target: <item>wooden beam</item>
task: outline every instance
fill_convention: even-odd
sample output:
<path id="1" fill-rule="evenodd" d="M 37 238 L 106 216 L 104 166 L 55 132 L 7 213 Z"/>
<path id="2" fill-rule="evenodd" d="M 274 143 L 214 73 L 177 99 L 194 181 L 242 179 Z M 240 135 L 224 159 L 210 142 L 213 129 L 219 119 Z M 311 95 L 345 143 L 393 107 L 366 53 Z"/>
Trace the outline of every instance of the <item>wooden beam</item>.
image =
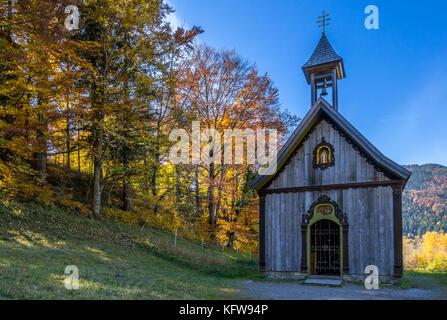
<path id="1" fill-rule="evenodd" d="M 316 80 L 320 80 L 326 78 L 330 78 L 332 77 L 332 73 L 325 73 L 327 74 L 323 74 L 316 76 L 315 77 Z"/>
<path id="2" fill-rule="evenodd" d="M 326 88 L 329 88 L 333 86 L 333 83 L 331 82 L 327 82 L 326 84 Z M 320 84 L 322 85 L 316 85 L 316 89 L 320 89 L 324 88 L 324 84 Z"/>
<path id="3" fill-rule="evenodd" d="M 363 188 L 383 186 L 402 186 L 403 182 L 402 180 L 388 180 L 384 181 L 359 182 L 355 183 L 334 184 L 322 185 L 316 185 L 295 187 L 281 188 L 277 188 L 267 189 L 263 191 L 266 193 L 284 193 L 293 192 L 316 191 L 327 191 L 335 189 Z"/>
<path id="4" fill-rule="evenodd" d="M 402 277 L 403 269 L 403 258 L 402 223 L 402 185 L 394 185 L 393 188 L 393 227 L 394 249 L 394 276 L 398 277 Z"/>
<path id="5" fill-rule="evenodd" d="M 264 271 L 265 269 L 265 194 L 261 193 L 260 195 L 259 193 L 259 265 L 260 271 Z"/>
<path id="6" fill-rule="evenodd" d="M 303 224 L 301 227 L 301 273 L 306 273 L 308 272 L 307 263 L 307 224 Z"/>
<path id="7" fill-rule="evenodd" d="M 335 110 L 338 110 L 338 94 L 337 81 L 337 77 L 336 70 L 334 67 L 332 74 L 333 85 L 332 92 L 332 104 Z"/>
<path id="8" fill-rule="evenodd" d="M 343 269 L 342 274 L 349 274 L 349 239 L 348 234 L 349 228 L 348 224 L 344 224 L 346 225 L 342 225 L 342 231 L 343 251 Z"/>

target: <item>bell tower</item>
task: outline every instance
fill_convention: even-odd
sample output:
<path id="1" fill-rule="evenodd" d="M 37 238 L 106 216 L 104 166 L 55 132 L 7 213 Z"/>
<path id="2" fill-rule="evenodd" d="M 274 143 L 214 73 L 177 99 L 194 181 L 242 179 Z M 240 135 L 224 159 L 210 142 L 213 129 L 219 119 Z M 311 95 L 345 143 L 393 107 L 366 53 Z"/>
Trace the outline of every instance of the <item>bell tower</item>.
<path id="1" fill-rule="evenodd" d="M 327 89 L 332 87 L 332 105 L 335 110 L 338 110 L 338 90 L 337 81 L 341 79 L 345 78 L 345 73 L 343 59 L 334 51 L 325 34 L 325 28 L 329 23 L 326 22 L 330 20 L 323 10 L 323 15 L 318 18 L 322 19 L 316 23 L 321 23 L 320 27 L 323 27 L 322 35 L 314 51 L 308 61 L 303 65 L 302 69 L 308 83 L 311 87 L 311 106 L 313 106 L 319 96 L 328 96 Z"/>

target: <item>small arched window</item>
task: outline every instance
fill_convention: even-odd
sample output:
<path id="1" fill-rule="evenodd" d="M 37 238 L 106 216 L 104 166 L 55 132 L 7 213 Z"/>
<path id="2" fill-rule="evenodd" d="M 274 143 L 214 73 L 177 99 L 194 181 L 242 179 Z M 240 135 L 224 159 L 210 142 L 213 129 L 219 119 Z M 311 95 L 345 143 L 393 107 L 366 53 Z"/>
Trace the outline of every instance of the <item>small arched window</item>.
<path id="1" fill-rule="evenodd" d="M 326 169 L 327 167 L 336 165 L 335 164 L 334 150 L 333 146 L 325 141 L 324 137 L 323 137 L 321 142 L 316 146 L 315 146 L 313 154 L 313 160 L 314 168 Z"/>

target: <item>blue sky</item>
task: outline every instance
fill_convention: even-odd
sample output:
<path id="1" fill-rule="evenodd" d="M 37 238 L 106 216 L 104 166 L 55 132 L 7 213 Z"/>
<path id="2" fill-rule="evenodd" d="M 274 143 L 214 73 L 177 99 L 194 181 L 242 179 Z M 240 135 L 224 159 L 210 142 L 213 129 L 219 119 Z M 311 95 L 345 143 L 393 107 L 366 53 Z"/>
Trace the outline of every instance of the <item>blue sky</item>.
<path id="1" fill-rule="evenodd" d="M 255 62 L 260 72 L 267 72 L 279 89 L 281 105 L 302 118 L 310 108 L 310 93 L 301 68 L 310 56 L 321 35 L 321 30 L 317 26 L 316 21 L 322 10 L 329 12 L 331 19 L 326 35 L 336 51 L 344 60 L 347 77 L 339 82 L 339 112 L 359 130 L 369 140 L 388 157 L 401 164 L 447 163 L 447 25 L 444 21 L 447 10 L 447 1 L 372 1 L 354 0 L 350 1 L 246 0 L 168 0 L 176 11 L 170 18 L 174 23 L 188 27 L 199 24 L 205 31 L 198 40 L 213 47 L 234 49 L 243 57 Z M 379 8 L 379 30 L 368 30 L 364 27 L 365 7 L 372 4 Z"/>

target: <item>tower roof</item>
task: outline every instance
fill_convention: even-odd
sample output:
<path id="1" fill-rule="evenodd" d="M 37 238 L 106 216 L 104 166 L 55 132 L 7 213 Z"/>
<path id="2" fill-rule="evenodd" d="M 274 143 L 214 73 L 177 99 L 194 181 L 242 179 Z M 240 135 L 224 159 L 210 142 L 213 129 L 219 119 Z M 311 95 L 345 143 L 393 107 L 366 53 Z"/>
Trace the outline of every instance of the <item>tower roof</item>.
<path id="1" fill-rule="evenodd" d="M 335 52 L 335 51 L 332 47 L 324 33 L 318 43 L 313 53 L 307 62 L 302 67 L 305 68 L 319 65 L 331 62 L 339 61 L 343 59 Z"/>
<path id="2" fill-rule="evenodd" d="M 304 73 L 307 81 L 310 85 L 310 74 L 316 71 L 323 71 L 329 69 L 335 68 L 337 72 L 337 79 L 341 79 L 345 78 L 345 73 L 343 59 L 335 51 L 324 34 L 323 33 L 314 51 L 309 59 L 302 67 Z"/>

